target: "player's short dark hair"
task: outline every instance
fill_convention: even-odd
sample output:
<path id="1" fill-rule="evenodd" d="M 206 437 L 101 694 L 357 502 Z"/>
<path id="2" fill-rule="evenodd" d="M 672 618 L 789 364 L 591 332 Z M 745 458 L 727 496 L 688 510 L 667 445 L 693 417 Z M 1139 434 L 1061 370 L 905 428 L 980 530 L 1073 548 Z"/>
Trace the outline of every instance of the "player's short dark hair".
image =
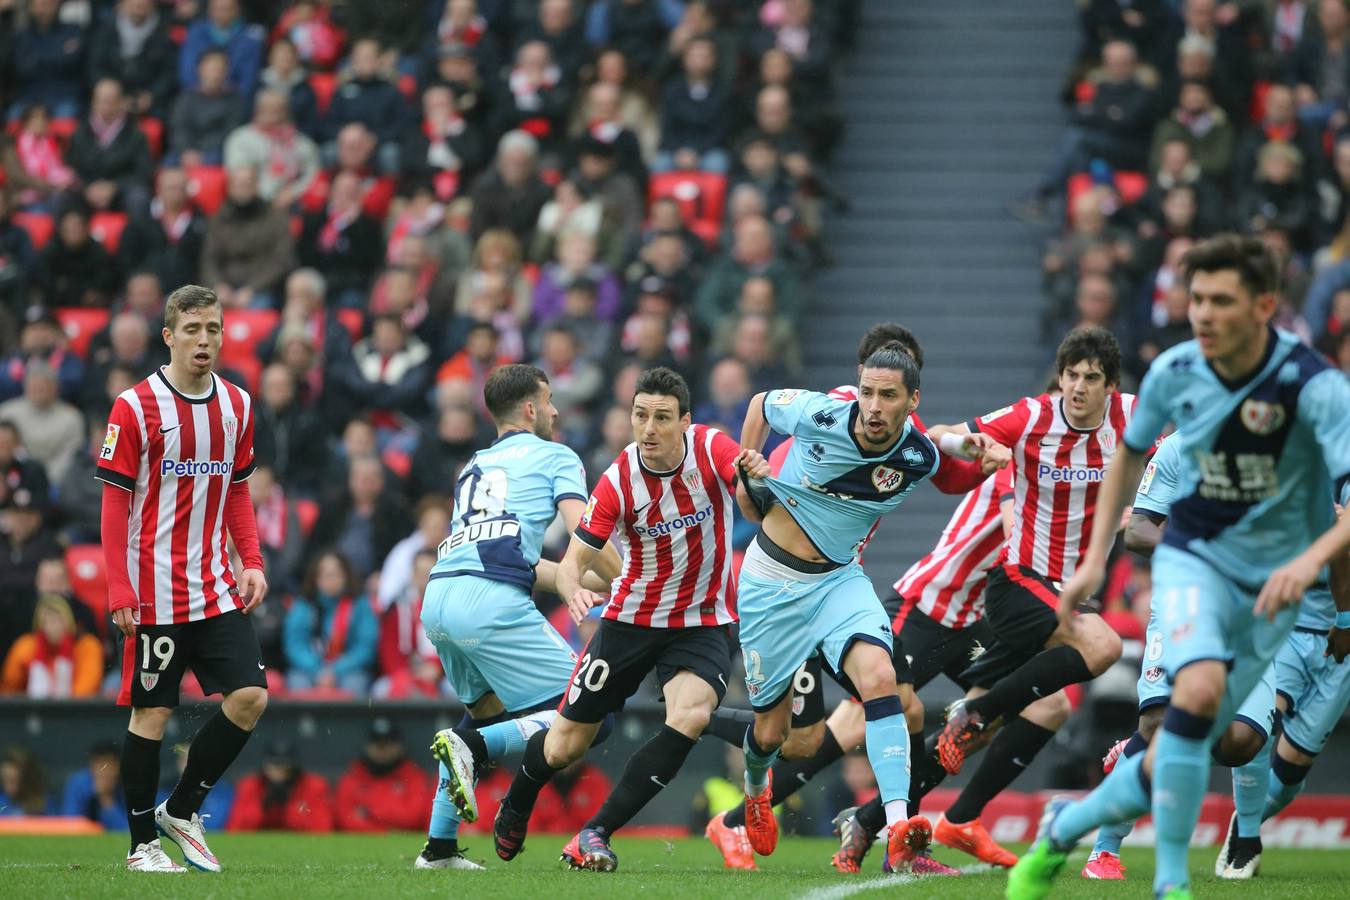
<path id="1" fill-rule="evenodd" d="M 517 410 L 521 403 L 537 396 L 543 384 L 548 384 L 548 377 L 542 370 L 532 365 L 515 363 L 499 366 L 490 373 L 484 387 L 484 401 L 493 420 L 499 423 Z"/>
<path id="2" fill-rule="evenodd" d="M 1194 245 L 1182 258 L 1182 266 L 1187 286 L 1197 272 L 1211 273 L 1226 270 L 1235 270 L 1243 287 L 1254 297 L 1277 290 L 1279 285 L 1279 265 L 1273 253 L 1258 238 L 1233 234 L 1222 234 Z"/>
<path id="3" fill-rule="evenodd" d="M 190 284 L 181 286 L 170 294 L 166 301 L 164 317 L 164 324 L 171 332 L 175 329 L 179 315 L 214 306 L 219 307 L 220 301 L 217 295 L 209 288 L 199 285 Z"/>
<path id="4" fill-rule="evenodd" d="M 891 342 L 881 347 L 868 356 L 862 364 L 864 369 L 870 368 L 896 370 L 900 372 L 907 390 L 912 393 L 920 388 L 920 371 L 919 364 L 910 353 Z"/>
<path id="5" fill-rule="evenodd" d="M 862 337 L 858 350 L 858 364 L 863 366 L 871 355 L 888 344 L 897 344 L 912 356 L 920 371 L 924 364 L 924 356 L 920 343 L 912 331 L 904 326 L 893 322 L 874 324 Z"/>
<path id="6" fill-rule="evenodd" d="M 1098 327 L 1085 327 L 1072 330 L 1061 342 L 1057 351 L 1055 363 L 1055 372 L 1060 375 L 1068 368 L 1085 361 L 1093 361 L 1099 366 L 1108 385 L 1119 384 L 1121 364 L 1120 346 L 1115 336 L 1106 329 Z"/>
<path id="7" fill-rule="evenodd" d="M 636 383 L 635 395 L 641 393 L 663 396 L 672 396 L 676 398 L 680 415 L 686 415 L 690 410 L 690 392 L 686 381 L 680 374 L 667 367 L 656 367 L 642 371 Z"/>

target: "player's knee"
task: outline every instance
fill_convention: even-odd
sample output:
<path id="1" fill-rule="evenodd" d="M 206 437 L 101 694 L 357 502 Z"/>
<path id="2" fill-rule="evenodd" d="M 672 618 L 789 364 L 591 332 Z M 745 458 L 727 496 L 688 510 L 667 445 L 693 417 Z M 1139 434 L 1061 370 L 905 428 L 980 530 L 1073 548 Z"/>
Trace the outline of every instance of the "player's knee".
<path id="1" fill-rule="evenodd" d="M 1231 723 L 1221 738 L 1216 748 L 1215 757 L 1220 764 L 1229 767 L 1236 767 L 1244 765 L 1252 761 L 1264 746 L 1266 738 L 1262 733 L 1245 723 L 1236 721 Z"/>
<path id="2" fill-rule="evenodd" d="M 234 722 L 242 727 L 251 729 L 266 709 L 268 702 L 268 694 L 265 688 L 252 686 L 233 690 L 226 699 L 227 714 Z"/>
<path id="3" fill-rule="evenodd" d="M 1212 718 L 1217 716 L 1224 694 L 1224 682 L 1221 674 L 1217 679 L 1200 676 L 1198 672 L 1191 676 L 1190 668 L 1181 672 L 1174 686 L 1171 705 L 1192 714 Z"/>
<path id="4" fill-rule="evenodd" d="M 581 726 L 559 716 L 550 728 L 545 738 L 544 749 L 545 760 L 550 767 L 556 769 L 564 768 L 582 757 L 590 743 L 593 736 L 592 729 Z"/>
<path id="5" fill-rule="evenodd" d="M 694 705 L 668 711 L 666 722 L 668 726 L 688 737 L 695 739 L 705 731 L 709 724 L 711 717 L 711 709 L 702 705 Z"/>
<path id="6" fill-rule="evenodd" d="M 1141 737 L 1147 741 L 1151 741 L 1162 721 L 1166 705 L 1156 705 L 1140 713 L 1138 724 L 1138 731 Z"/>
<path id="7" fill-rule="evenodd" d="M 1093 623 L 1086 631 L 1082 645 L 1077 648 L 1082 655 L 1091 673 L 1095 677 L 1100 675 L 1121 658 L 1123 651 L 1123 644 L 1119 635 L 1099 617 L 1093 617 Z"/>
<path id="8" fill-rule="evenodd" d="M 789 735 L 789 724 L 765 717 L 757 718 L 753 728 L 755 741 L 762 749 L 780 748 L 785 744 Z"/>
<path id="9" fill-rule="evenodd" d="M 861 699 L 865 701 L 884 696 L 892 696 L 896 694 L 896 684 L 894 671 L 888 654 L 878 654 L 875 664 L 870 659 L 853 681 Z"/>
<path id="10" fill-rule="evenodd" d="M 172 714 L 172 709 L 167 707 L 142 707 L 132 709 L 130 729 L 133 733 L 151 740 L 158 740 L 162 738 Z"/>

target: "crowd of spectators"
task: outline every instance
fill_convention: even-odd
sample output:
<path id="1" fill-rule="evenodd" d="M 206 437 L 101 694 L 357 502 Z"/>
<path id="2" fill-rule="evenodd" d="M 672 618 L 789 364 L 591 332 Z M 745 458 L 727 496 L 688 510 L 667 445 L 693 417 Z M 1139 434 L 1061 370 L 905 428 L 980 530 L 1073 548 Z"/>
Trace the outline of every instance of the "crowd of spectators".
<path id="1" fill-rule="evenodd" d="M 480 392 L 488 370 L 504 361 L 534 362 L 551 377 L 561 438 L 580 452 L 594 481 L 628 440 L 627 412 L 639 370 L 669 364 L 690 378 L 700 420 L 737 433 L 752 393 L 797 374 L 799 337 L 815 271 L 828 263 L 820 238 L 828 212 L 842 202 L 830 186 L 825 166 L 843 128 L 833 105 L 832 64 L 852 42 L 858 0 L 434 0 L 393 3 L 381 0 L 17 0 L 0 7 L 0 540 L 0 691 L 39 697 L 85 696 L 112 687 L 119 655 L 98 583 L 99 486 L 92 477 L 112 399 L 167 360 L 160 334 L 164 296 L 184 283 L 207 284 L 221 297 L 227 319 L 221 373 L 254 391 L 258 469 L 250 483 L 273 596 L 255 619 L 277 687 L 323 696 L 435 697 L 445 684 L 416 614 L 435 546 L 446 532 L 458 468 L 492 436 Z"/>
<path id="2" fill-rule="evenodd" d="M 1293 330 L 1350 374 L 1350 8 L 1341 0 L 1090 0 L 1081 4 L 1082 45 L 1063 93 L 1072 122 L 1041 182 L 1015 208 L 1019 214 L 1045 223 L 1062 210 L 1065 227 L 1049 241 L 1042 259 L 1045 289 L 1044 336 L 1049 349 L 1073 326 L 1103 324 L 1122 339 L 1131 385 L 1161 351 L 1190 337 L 1186 290 L 1178 276 L 1181 257 L 1197 240 L 1231 229 L 1261 238 L 1283 262 L 1278 325 Z"/>

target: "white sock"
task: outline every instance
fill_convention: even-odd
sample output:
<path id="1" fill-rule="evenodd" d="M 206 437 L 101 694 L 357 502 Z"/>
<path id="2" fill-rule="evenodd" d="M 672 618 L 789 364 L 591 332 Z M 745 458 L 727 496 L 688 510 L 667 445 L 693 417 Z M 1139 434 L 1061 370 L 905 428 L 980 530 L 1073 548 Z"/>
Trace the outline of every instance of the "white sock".
<path id="1" fill-rule="evenodd" d="M 906 799 L 885 802 L 884 806 L 888 827 L 908 820 Z"/>

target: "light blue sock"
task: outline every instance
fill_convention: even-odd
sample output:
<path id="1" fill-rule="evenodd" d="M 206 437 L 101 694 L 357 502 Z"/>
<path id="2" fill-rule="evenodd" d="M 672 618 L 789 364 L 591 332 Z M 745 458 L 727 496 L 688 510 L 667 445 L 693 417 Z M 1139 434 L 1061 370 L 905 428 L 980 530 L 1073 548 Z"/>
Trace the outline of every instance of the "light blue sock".
<path id="1" fill-rule="evenodd" d="M 547 729 L 556 716 L 556 712 L 549 711 L 500 722 L 478 729 L 486 744 L 490 761 L 495 763 L 507 756 L 522 754 L 530 737 L 538 731 Z"/>
<path id="2" fill-rule="evenodd" d="M 449 797 L 446 788 L 449 782 L 449 772 L 444 763 L 439 763 L 439 782 L 433 801 L 432 815 L 428 831 L 429 837 L 440 839 L 456 839 L 461 820 L 458 812 Z"/>
<path id="3" fill-rule="evenodd" d="M 754 739 L 753 724 L 747 730 L 743 745 L 745 764 L 745 781 L 747 794 L 756 795 L 761 793 L 767 782 L 767 774 L 779 756 L 779 747 L 764 751 Z"/>
<path id="4" fill-rule="evenodd" d="M 1132 832 L 1135 820 L 1131 819 L 1119 823 L 1103 825 L 1099 829 L 1097 839 L 1092 854 L 1109 853 L 1119 857 L 1123 840 Z"/>
<path id="5" fill-rule="evenodd" d="M 878 786 L 881 798 L 886 807 L 888 825 L 907 817 L 906 810 L 910 789 L 909 734 L 899 696 L 891 695 L 864 701 L 866 751 Z"/>
<path id="6" fill-rule="evenodd" d="M 1233 794 L 1237 819 L 1237 836 L 1250 838 L 1258 837 L 1266 803 L 1267 780 L 1269 776 L 1270 756 L 1272 740 L 1267 740 L 1266 744 L 1251 761 L 1232 770 Z"/>
<path id="7" fill-rule="evenodd" d="M 1213 725 L 1212 719 L 1190 713 L 1175 707 L 1169 707 L 1156 740 L 1153 773 L 1153 815 L 1156 832 L 1156 849 L 1155 892 L 1160 893 L 1171 887 L 1189 886 L 1188 848 L 1199 814 L 1207 784 L 1211 761 L 1209 736 Z"/>
<path id="8" fill-rule="evenodd" d="M 1149 793 L 1141 776 L 1145 753 L 1119 760 L 1114 769 L 1095 790 L 1080 800 L 1066 806 L 1054 820 L 1050 835 L 1052 843 L 1061 849 L 1068 849 L 1094 828 L 1124 822 L 1131 823 L 1149 810 Z"/>

